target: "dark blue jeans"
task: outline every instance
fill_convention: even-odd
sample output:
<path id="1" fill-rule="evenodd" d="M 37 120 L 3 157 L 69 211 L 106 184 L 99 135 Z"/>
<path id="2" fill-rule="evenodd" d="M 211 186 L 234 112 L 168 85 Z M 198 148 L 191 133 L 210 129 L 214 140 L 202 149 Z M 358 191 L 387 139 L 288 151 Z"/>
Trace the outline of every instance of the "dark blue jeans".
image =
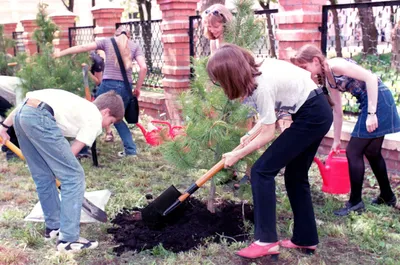
<path id="1" fill-rule="evenodd" d="M 126 108 L 132 96 L 131 89 L 129 92 L 125 86 L 123 81 L 106 79 L 107 80 L 103 80 L 97 92 L 97 96 L 98 96 L 111 90 L 113 90 L 122 97 L 124 103 L 124 107 Z M 136 149 L 136 145 L 132 137 L 132 135 L 127 125 L 124 121 L 115 124 L 114 125 L 118 132 L 122 140 L 124 147 L 124 151 L 126 155 L 136 155 L 137 151 Z"/>
<path id="2" fill-rule="evenodd" d="M 318 237 L 308 179 L 308 171 L 322 139 L 329 130 L 333 120 L 332 110 L 323 94 L 321 94 L 306 101 L 296 114 L 292 115 L 293 124 L 280 135 L 254 164 L 251 171 L 251 182 L 254 202 L 255 232 L 255 239 L 264 242 L 278 242 L 276 227 L 276 208 L 275 177 L 282 168 L 286 167 L 284 176 L 287 193 L 292 208 L 294 219 L 294 225 L 292 243 L 302 246 L 309 246 L 318 244 Z"/>

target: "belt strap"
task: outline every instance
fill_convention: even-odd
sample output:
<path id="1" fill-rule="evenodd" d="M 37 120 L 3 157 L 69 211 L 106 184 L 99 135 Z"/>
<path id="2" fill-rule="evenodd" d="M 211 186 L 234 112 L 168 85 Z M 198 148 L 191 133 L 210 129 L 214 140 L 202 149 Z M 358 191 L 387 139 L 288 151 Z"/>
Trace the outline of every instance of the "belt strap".
<path id="1" fill-rule="evenodd" d="M 323 88 L 319 87 L 319 88 L 312 90 L 309 95 L 307 99 L 308 100 L 320 94 L 324 93 Z"/>

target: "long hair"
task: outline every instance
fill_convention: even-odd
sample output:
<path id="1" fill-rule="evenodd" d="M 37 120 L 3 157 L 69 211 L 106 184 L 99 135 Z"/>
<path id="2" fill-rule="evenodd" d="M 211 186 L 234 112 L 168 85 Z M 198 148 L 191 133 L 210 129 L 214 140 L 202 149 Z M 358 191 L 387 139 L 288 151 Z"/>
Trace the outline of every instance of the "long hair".
<path id="1" fill-rule="evenodd" d="M 122 58 L 125 69 L 131 69 L 132 64 L 131 51 L 129 47 L 129 43 L 130 32 L 128 28 L 123 25 L 119 27 L 118 28 L 115 33 L 115 39 Z M 118 60 L 116 56 L 115 61 L 116 59 L 116 65 L 118 65 Z"/>
<path id="2" fill-rule="evenodd" d="M 250 52 L 234 44 L 224 44 L 211 56 L 207 64 L 207 71 L 210 78 L 214 83 L 219 83 L 222 88 L 229 99 L 235 99 L 251 95 L 257 87 L 255 77 L 261 75 L 259 68 L 260 64 L 256 63 L 254 58 Z"/>
<path id="3" fill-rule="evenodd" d="M 205 10 L 202 14 L 202 21 L 207 25 L 212 25 L 214 26 L 220 23 L 224 24 L 224 28 L 225 28 L 227 24 L 231 23 L 233 19 L 233 16 L 229 9 L 224 6 L 225 5 L 219 4 L 214 4 Z M 204 27 L 204 31 L 203 33 L 207 38 L 211 40 L 215 40 L 216 38 L 209 30 L 208 32 L 208 27 Z"/>
<path id="4" fill-rule="evenodd" d="M 295 55 L 295 56 L 290 58 L 290 61 L 297 66 L 302 65 L 308 63 L 312 63 L 314 58 L 316 58 L 319 60 L 321 67 L 321 72 L 317 74 L 318 81 L 319 85 L 323 87 L 325 94 L 330 105 L 333 106 L 334 104 L 332 100 L 326 87 L 326 80 L 327 76 L 331 74 L 329 70 L 330 69 L 325 56 L 324 56 L 319 48 L 311 44 L 306 44 L 299 49 Z"/>

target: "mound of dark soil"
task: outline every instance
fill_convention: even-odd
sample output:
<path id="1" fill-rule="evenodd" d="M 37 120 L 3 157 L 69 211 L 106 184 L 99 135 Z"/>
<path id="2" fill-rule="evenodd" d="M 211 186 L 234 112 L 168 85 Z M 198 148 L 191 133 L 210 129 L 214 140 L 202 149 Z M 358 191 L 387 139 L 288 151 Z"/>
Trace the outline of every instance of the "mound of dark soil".
<path id="1" fill-rule="evenodd" d="M 125 210 L 116 216 L 112 222 L 115 227 L 108 229 L 108 233 L 113 234 L 115 242 L 120 245 L 113 250 L 119 255 L 125 251 L 132 250 L 140 251 L 153 248 L 161 243 L 165 249 L 174 252 L 187 251 L 201 244 L 207 238 L 214 236 L 214 242 L 220 242 L 222 234 L 230 243 L 234 240 L 238 241 L 242 241 L 246 240 L 248 236 L 244 230 L 244 219 L 249 220 L 253 223 L 253 211 L 250 205 L 236 204 L 226 200 L 216 207 L 217 211 L 214 215 L 208 211 L 205 204 L 194 198 L 189 198 L 182 213 L 174 220 L 169 219 L 167 223 L 155 226 L 140 220 L 133 220 L 132 215 L 133 211 L 140 211 L 140 209 Z"/>

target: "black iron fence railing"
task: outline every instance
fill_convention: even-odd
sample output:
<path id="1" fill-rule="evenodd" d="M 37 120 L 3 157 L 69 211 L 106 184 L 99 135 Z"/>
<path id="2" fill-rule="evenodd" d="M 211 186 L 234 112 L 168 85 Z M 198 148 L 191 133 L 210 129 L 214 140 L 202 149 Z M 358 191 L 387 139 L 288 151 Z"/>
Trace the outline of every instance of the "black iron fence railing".
<path id="1" fill-rule="evenodd" d="M 162 35 L 161 20 L 153 20 L 149 22 L 147 21 L 138 21 L 122 23 L 116 23 L 116 29 L 121 25 L 125 25 L 129 28 L 132 40 L 140 46 L 145 56 L 147 68 L 148 68 L 147 74 L 143 84 L 143 88 L 150 90 L 155 90 L 163 88 L 162 83 L 163 76 L 162 69 L 164 65 L 163 56 L 163 44 L 161 39 Z M 138 67 L 133 68 L 133 82 L 137 81 L 138 77 Z"/>
<path id="2" fill-rule="evenodd" d="M 399 76 L 400 64 L 400 1 L 384 1 L 382 2 L 354 3 L 350 4 L 330 5 L 323 6 L 321 31 L 322 35 L 321 44 L 321 49 L 328 58 L 335 57 L 346 57 L 351 58 L 358 62 L 359 64 L 377 74 L 392 91 L 398 104 L 400 104 L 400 80 Z M 348 93 L 345 93 L 342 98 L 345 112 L 352 114 L 358 113 L 358 105 L 355 98 Z"/>
<path id="3" fill-rule="evenodd" d="M 95 41 L 95 37 L 94 30 L 95 26 L 83 26 L 81 27 L 70 27 L 69 30 L 69 45 L 70 47 L 78 45 L 87 44 Z"/>
<path id="4" fill-rule="evenodd" d="M 275 38 L 275 34 L 277 26 L 273 15 L 279 11 L 276 9 L 271 9 L 269 10 L 263 10 L 255 11 L 254 14 L 257 20 L 262 20 L 265 24 L 265 33 L 254 46 L 253 51 L 256 57 L 266 58 L 267 57 L 276 57 L 277 52 L 277 42 Z M 189 29 L 190 51 L 190 56 L 195 58 L 197 57 L 206 56 L 210 55 L 210 43 L 208 39 L 203 36 L 204 29 L 201 22 L 201 16 L 189 16 Z"/>
<path id="5" fill-rule="evenodd" d="M 23 32 L 13 32 L 12 35 L 12 37 L 15 43 L 14 48 L 14 55 L 15 57 L 18 53 L 25 52 L 25 49 L 23 36 Z"/>

